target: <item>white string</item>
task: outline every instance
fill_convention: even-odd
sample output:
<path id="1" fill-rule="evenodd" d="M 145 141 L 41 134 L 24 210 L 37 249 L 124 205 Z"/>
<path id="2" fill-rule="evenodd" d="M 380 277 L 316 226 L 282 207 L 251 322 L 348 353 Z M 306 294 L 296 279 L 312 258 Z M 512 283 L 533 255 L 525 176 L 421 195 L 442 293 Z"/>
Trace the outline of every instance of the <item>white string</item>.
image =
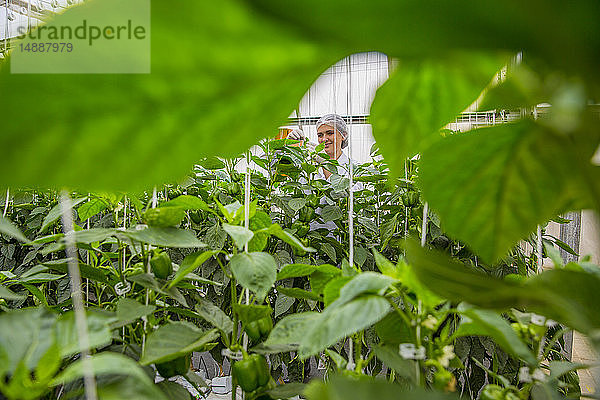
<path id="1" fill-rule="evenodd" d="M 9 201 L 10 197 L 9 194 L 10 196 L 9 188 L 7 188 L 6 195 L 5 203 L 5 207 L 3 213 L 3 217 L 6 217 L 8 206 Z"/>
<path id="2" fill-rule="evenodd" d="M 537 246 L 536 252 L 537 258 L 537 272 L 538 274 L 542 272 L 543 252 L 542 235 L 541 231 L 541 227 L 539 224 L 537 227 L 537 238 L 536 242 Z"/>
<path id="3" fill-rule="evenodd" d="M 86 306 L 89 301 L 89 280 L 90 279 L 86 278 L 86 298 L 85 296 L 86 302 Z M 90 263 L 90 251 L 86 252 L 86 262 L 88 266 Z M 90 228 L 90 218 L 88 218 L 86 222 L 86 229 L 89 230 Z M 90 199 L 90 193 L 88 193 L 88 201 L 92 200 Z"/>
<path id="4" fill-rule="evenodd" d="M 421 246 L 425 248 L 427 231 L 428 219 L 428 204 L 429 203 L 425 202 L 423 210 L 422 222 L 421 239 Z M 417 313 L 418 317 L 417 320 L 416 331 L 417 341 L 420 341 L 421 328 L 420 321 L 420 316 L 422 312 L 422 302 L 419 298 L 417 306 Z M 419 382 L 420 380 L 420 368 L 419 361 L 416 361 L 415 365 L 416 371 L 416 381 Z"/>
<path id="5" fill-rule="evenodd" d="M 144 329 L 142 340 L 142 353 L 144 352 L 145 348 L 146 332 L 148 319 L 145 315 L 142 319 L 143 319 L 143 331 Z M 156 209 L 157 205 L 157 192 L 156 187 L 154 187 L 151 202 L 151 207 Z M 145 304 L 147 307 L 149 303 L 149 289 L 146 289 Z M 148 254 L 147 270 L 146 273 L 150 274 L 150 265 L 149 261 L 150 257 L 150 254 Z"/>
<path id="6" fill-rule="evenodd" d="M 9 8 L 9 0 L 7 0 L 5 4 L 5 16 L 6 16 L 5 33 L 3 54 L 4 57 L 8 56 L 7 55 L 8 44 L 9 30 L 9 20 L 8 16 Z"/>
<path id="7" fill-rule="evenodd" d="M 71 294 L 73 305 L 80 349 L 80 357 L 83 369 L 85 393 L 87 400 L 97 400 L 96 385 L 93 368 L 89 355 L 90 342 L 89 339 L 84 305 L 81 290 L 81 281 L 74 235 L 74 228 L 72 216 L 72 204 L 70 196 L 67 191 L 62 191 L 61 196 L 61 205 L 63 228 L 65 235 L 66 247 L 66 251 L 68 259 L 68 268 L 70 280 Z"/>

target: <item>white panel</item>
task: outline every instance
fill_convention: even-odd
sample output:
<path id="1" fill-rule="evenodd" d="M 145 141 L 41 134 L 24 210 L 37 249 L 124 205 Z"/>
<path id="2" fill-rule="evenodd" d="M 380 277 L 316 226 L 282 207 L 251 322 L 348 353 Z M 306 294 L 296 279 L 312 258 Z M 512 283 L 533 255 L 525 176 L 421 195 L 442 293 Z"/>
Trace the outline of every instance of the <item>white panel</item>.
<path id="1" fill-rule="evenodd" d="M 341 60 L 322 74 L 311 87 L 300 102 L 300 117 L 319 117 L 328 113 L 334 113 L 344 116 L 368 116 L 377 88 L 383 84 L 388 78 L 388 60 L 386 55 L 376 52 L 353 54 L 350 58 L 350 66 L 347 59 Z M 374 141 L 370 125 L 358 124 L 351 127 L 353 150 L 353 157 L 356 161 L 363 162 L 370 160 L 369 153 L 371 145 Z M 302 127 L 311 141 L 316 141 L 316 130 L 314 125 Z M 348 81 L 349 71 L 351 79 L 351 93 L 349 93 Z M 351 113 L 347 112 L 350 105 Z"/>

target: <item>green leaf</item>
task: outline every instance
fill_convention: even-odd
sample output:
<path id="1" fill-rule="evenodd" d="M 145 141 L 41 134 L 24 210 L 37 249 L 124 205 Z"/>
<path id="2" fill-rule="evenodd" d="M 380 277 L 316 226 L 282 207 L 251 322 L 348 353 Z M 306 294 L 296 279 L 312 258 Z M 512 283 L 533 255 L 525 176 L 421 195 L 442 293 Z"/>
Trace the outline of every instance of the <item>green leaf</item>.
<path id="1" fill-rule="evenodd" d="M 286 264 L 278 273 L 277 280 L 280 280 L 297 277 L 310 276 L 311 285 L 316 292 L 320 292 L 320 288 L 336 275 L 342 274 L 340 269 L 329 264 L 322 264 L 317 266 L 304 264 Z M 318 280 L 320 283 L 316 284 Z"/>
<path id="2" fill-rule="evenodd" d="M 27 309 L 13 310 L 0 314 L 0 356 L 2 356 L 2 366 L 0 366 L 0 370 L 10 374 L 14 372 L 20 362 L 24 360 L 27 371 L 33 369 L 55 341 L 54 325 L 56 320 L 56 316 L 48 310 L 44 308 L 25 308 Z"/>
<path id="3" fill-rule="evenodd" d="M 287 399 L 302 395 L 307 385 L 303 383 L 295 382 L 291 382 L 283 385 L 278 385 L 274 388 L 265 392 L 275 399 Z"/>
<path id="4" fill-rule="evenodd" d="M 299 350 L 300 357 L 304 359 L 312 355 L 314 355 L 345 337 L 368 327 L 377 322 L 389 312 L 390 306 L 384 298 L 378 296 L 368 295 L 356 299 L 343 305 L 335 307 L 329 307 L 319 315 L 319 318 L 312 322 L 310 328 L 301 339 Z"/>
<path id="5" fill-rule="evenodd" d="M 286 118 L 315 78 L 346 52 L 280 23 L 280 19 L 254 12 L 244 3 L 228 0 L 217 4 L 206 2 L 189 2 L 176 7 L 163 3 L 152 4 L 151 74 L 81 74 L 29 75 L 25 80 L 3 68 L 0 72 L 0 93 L 16 93 L 10 100 L 3 95 L 0 104 L 4 109 L 29 100 L 25 93 L 39 92 L 46 107 L 34 110 L 15 111 L 14 118 L 4 123 L 0 140 L 0 148 L 12 149 L 3 156 L 0 181 L 9 186 L 56 186 L 140 189 L 185 176 L 200 157 L 218 154 L 225 157 L 240 154 L 263 137 L 270 135 Z M 72 8 L 52 19 L 57 26 L 74 13 L 114 12 L 120 3 L 113 0 Z M 202 118 L 197 118 L 197 110 L 203 110 Z"/>
<path id="6" fill-rule="evenodd" d="M 479 129 L 471 133 L 453 135 L 437 143 L 423 152 L 420 164 L 420 181 L 424 196 L 440 217 L 445 230 L 450 234 L 466 242 L 485 260 L 492 262 L 504 256 L 518 241 L 534 231 L 537 225 L 543 223 L 562 211 L 572 201 L 577 201 L 581 192 L 568 190 L 578 178 L 574 166 L 578 165 L 576 152 L 568 137 L 530 121 L 526 120 L 518 123 Z"/>
<path id="7" fill-rule="evenodd" d="M 78 330 L 76 325 L 75 316 L 73 310 L 61 315 L 56 322 L 56 337 L 60 352 L 62 358 L 81 352 L 81 348 L 79 342 Z M 88 310 L 86 316 L 89 344 L 91 349 L 111 343 L 112 339 L 109 324 L 114 321 L 114 317 L 113 313 L 107 314 L 97 310 Z"/>
<path id="8" fill-rule="evenodd" d="M 322 208 L 320 215 L 324 222 L 326 223 L 330 221 L 334 221 L 342 218 L 343 216 L 341 209 L 337 206 L 333 205 L 327 205 Z"/>
<path id="9" fill-rule="evenodd" d="M 317 267 L 316 267 L 314 272 L 310 275 L 309 280 L 311 288 L 314 293 L 319 295 L 323 293 L 324 290 L 328 283 L 334 279 L 342 274 L 341 269 L 328 264 L 323 264 Z"/>
<path id="10" fill-rule="evenodd" d="M 390 286 L 396 282 L 396 279 L 374 272 L 368 271 L 357 275 L 345 285 L 341 288 L 339 297 L 327 308 L 339 307 L 347 303 L 357 297 L 363 294 L 374 294 L 383 295 Z"/>
<path id="11" fill-rule="evenodd" d="M 307 276 L 313 273 L 317 268 L 317 267 L 313 265 L 301 264 L 287 264 L 278 272 L 277 276 L 277 280 L 281 280 L 285 279 L 298 277 Z"/>
<path id="12" fill-rule="evenodd" d="M 206 247 L 206 245 L 197 239 L 194 231 L 188 230 L 183 230 L 175 228 L 167 228 L 149 227 L 142 230 L 129 230 L 121 232 L 123 235 L 133 240 L 157 246 L 165 247 L 186 248 L 197 248 Z"/>
<path id="13" fill-rule="evenodd" d="M 168 287 L 170 288 L 174 286 L 179 282 L 184 279 L 191 273 L 214 255 L 218 253 L 218 251 L 211 250 L 207 251 L 201 251 L 192 253 L 186 256 L 179 267 L 173 279 L 169 283 Z"/>
<path id="14" fill-rule="evenodd" d="M 532 400 L 561 400 L 563 397 L 558 393 L 557 389 L 556 384 L 546 383 L 535 383 L 530 390 L 530 395 Z"/>
<path id="15" fill-rule="evenodd" d="M 148 400 L 169 400 L 160 389 L 158 385 L 148 385 L 142 381 L 132 377 L 124 376 L 116 378 L 110 375 L 105 378 L 99 380 L 97 389 L 98 393 L 98 398 L 104 400 L 120 400 L 125 399 Z M 79 392 L 75 390 L 68 395 Z"/>
<path id="16" fill-rule="evenodd" d="M 178 227 L 185 218 L 186 214 L 183 208 L 177 207 L 158 207 L 156 208 L 151 208 L 142 213 L 142 220 L 149 226 L 159 228 Z"/>
<path id="17" fill-rule="evenodd" d="M 406 241 L 407 258 L 411 264 L 420 265 L 414 271 L 425 285 L 437 294 L 454 301 L 464 301 L 480 307 L 504 310 L 512 307 L 531 311 L 546 316 L 585 333 L 592 334 L 600 328 L 600 316 L 595 305 L 600 303 L 600 278 L 594 274 L 582 271 L 574 271 L 562 269 L 547 271 L 519 282 L 496 279 L 468 269 L 462 264 L 438 252 L 427 251 L 414 241 Z"/>
<path id="18" fill-rule="evenodd" d="M 419 281 L 415 272 L 415 268 L 411 265 L 406 264 L 402 259 L 398 266 L 398 275 L 397 279 L 406 287 L 415 294 L 425 307 L 432 309 L 434 308 L 444 301 L 444 299 L 438 296 Z"/>
<path id="19" fill-rule="evenodd" d="M 146 273 L 139 273 L 141 274 L 132 275 L 126 278 L 130 281 L 138 284 L 145 288 L 152 290 L 156 292 L 174 299 L 181 304 L 187 307 L 188 306 L 187 302 L 185 298 L 179 290 L 175 287 L 167 288 L 163 288 L 155 278 L 153 275 Z"/>
<path id="20" fill-rule="evenodd" d="M 254 252 L 252 253 L 241 253 L 234 256 L 230 261 L 230 268 L 239 284 L 255 293 L 258 303 L 262 303 L 268 292 L 276 280 L 277 268 L 275 260 L 270 254 L 261 252 Z"/>
<path id="21" fill-rule="evenodd" d="M 430 251 L 423 248 L 415 240 L 408 240 L 406 244 L 406 258 L 411 265 L 418 265 L 419 267 L 413 270 L 421 281 L 431 290 L 443 297 L 455 301 L 463 301 L 485 308 L 501 309 L 524 306 L 525 299 L 536 297 L 543 301 L 542 296 L 538 293 L 530 293 L 521 285 L 511 281 L 497 279 L 480 272 L 476 272 L 469 269 L 463 264 L 437 251 Z"/>
<path id="22" fill-rule="evenodd" d="M 327 307 L 336 300 L 339 296 L 342 287 L 346 285 L 352 278 L 347 276 L 340 276 L 332 279 L 327 282 L 324 287 L 322 291 L 323 295 L 323 300 L 325 307 Z"/>
<path id="23" fill-rule="evenodd" d="M 550 361 L 549 364 L 550 371 L 550 375 L 548 378 L 549 382 L 557 379 L 569 372 L 574 371 L 581 369 L 586 369 L 591 366 L 579 363 L 574 363 L 567 361 Z"/>
<path id="24" fill-rule="evenodd" d="M 489 110 L 500 109 L 509 110 L 517 109 L 521 107 L 533 107 L 538 104 L 551 101 L 552 94 L 546 88 L 538 75 L 528 66 L 523 62 L 515 64 L 509 64 L 506 74 L 505 79 L 493 85 L 486 90 L 478 108 L 481 110 Z"/>
<path id="25" fill-rule="evenodd" d="M 305 312 L 299 313 L 291 314 L 283 318 L 275 325 L 268 338 L 264 343 L 267 346 L 287 345 L 290 344 L 296 345 L 300 344 L 305 335 L 314 323 L 321 319 L 321 314 L 316 312 Z"/>
<path id="26" fill-rule="evenodd" d="M 61 217 L 62 213 L 61 203 L 60 202 L 53 207 L 45 217 L 42 223 L 42 225 L 38 233 L 42 233 L 51 225 L 55 222 Z M 73 199 L 71 204 L 72 208 L 83 202 L 87 200 L 85 196 L 84 198 Z"/>
<path id="27" fill-rule="evenodd" d="M 218 282 L 204 278 L 194 273 L 188 273 L 185 278 L 187 280 L 198 282 L 204 284 L 206 284 L 218 286 L 223 286 L 223 283 L 219 282 Z M 188 283 L 179 283 L 178 285 L 182 287 Z"/>
<path id="28" fill-rule="evenodd" d="M 418 153 L 440 138 L 439 131 L 476 100 L 481 92 L 505 63 L 497 57 L 469 53 L 463 54 L 440 55 L 431 59 L 406 61 L 394 71 L 389 80 L 379 89 L 372 107 L 373 133 L 384 157 L 395 177 L 403 171 L 406 160 Z"/>
<path id="29" fill-rule="evenodd" d="M 390 400 L 402 399 L 403 400 L 443 400 L 458 399 L 457 395 L 416 388 L 407 389 L 395 383 L 390 383 L 385 380 L 373 379 L 369 377 L 362 379 L 354 379 L 338 376 L 334 376 L 327 383 L 317 380 L 312 381 L 304 392 L 304 397 L 310 400 L 360 400 L 367 399 Z"/>
<path id="30" fill-rule="evenodd" d="M 108 272 L 106 269 L 98 268 L 88 265 L 79 263 L 79 267 L 82 278 L 90 279 L 95 281 L 104 283 L 108 283 L 109 281 L 107 276 Z M 58 260 L 51 260 L 41 265 L 48 268 L 54 270 L 67 274 L 68 272 L 68 263 L 66 259 L 62 259 Z"/>
<path id="31" fill-rule="evenodd" d="M 35 376 L 37 381 L 41 383 L 47 383 L 55 376 L 56 372 L 60 369 L 62 363 L 62 359 L 59 347 L 55 342 L 42 357 L 39 362 L 35 370 Z"/>
<path id="32" fill-rule="evenodd" d="M 251 240 L 254 235 L 252 231 L 246 228 L 241 226 L 237 226 L 224 223 L 223 228 L 231 237 L 234 241 L 238 248 L 238 249 L 243 250 L 244 246 Z"/>
<path id="33" fill-rule="evenodd" d="M 36 273 L 38 274 L 31 275 L 18 280 L 19 283 L 42 283 L 56 281 L 66 276 L 64 275 L 60 275 L 45 273 Z"/>
<path id="34" fill-rule="evenodd" d="M 276 318 L 285 313 L 291 308 L 294 303 L 295 303 L 296 299 L 283 295 L 285 294 L 278 293 L 276 299 L 274 309 L 274 317 Z"/>
<path id="35" fill-rule="evenodd" d="M 85 221 L 90 218 L 94 216 L 108 208 L 108 204 L 103 200 L 99 198 L 92 198 L 86 203 L 85 203 L 78 208 L 77 211 L 80 221 Z"/>
<path id="36" fill-rule="evenodd" d="M 165 203 L 161 204 L 161 207 L 177 207 L 181 208 L 185 210 L 199 210 L 208 211 L 209 209 L 208 205 L 204 201 L 198 197 L 190 195 L 181 195 L 176 198 Z"/>
<path id="37" fill-rule="evenodd" d="M 334 263 L 337 262 L 337 255 L 335 249 L 331 244 L 327 243 L 322 243 L 321 247 L 321 251 L 323 251 Z"/>
<path id="38" fill-rule="evenodd" d="M 7 300 L 21 300 L 26 298 L 28 296 L 17 294 L 13 292 L 4 286 L 0 284 L 0 298 Z"/>
<path id="39" fill-rule="evenodd" d="M 286 296 L 298 299 L 304 299 L 316 301 L 321 301 L 320 296 L 314 292 L 309 291 L 299 288 L 294 288 L 296 287 L 288 288 L 283 286 L 279 286 L 275 288 L 278 292 L 283 294 Z"/>
<path id="40" fill-rule="evenodd" d="M 383 343 L 389 345 L 397 346 L 402 343 L 407 343 L 414 342 L 415 338 L 415 335 L 412 327 L 408 325 L 406 321 L 396 312 L 391 312 L 375 325 L 375 331 Z"/>
<path id="41" fill-rule="evenodd" d="M 391 219 L 385 222 L 380 225 L 380 234 L 382 246 L 382 249 L 385 248 L 392 237 L 397 227 L 398 223 L 398 214 L 395 214 Z"/>
<path id="42" fill-rule="evenodd" d="M 78 243 L 83 243 L 90 244 L 94 242 L 101 242 L 118 233 L 119 232 L 117 229 L 109 228 L 93 228 L 80 231 L 76 231 L 74 235 L 74 240 Z"/>
<path id="43" fill-rule="evenodd" d="M 386 258 L 380 253 L 375 249 L 373 249 L 373 253 L 375 260 L 375 262 L 380 272 L 383 274 L 391 277 L 397 279 L 399 275 L 399 268 Z"/>
<path id="44" fill-rule="evenodd" d="M 342 370 L 346 368 L 348 361 L 338 353 L 335 351 L 331 349 L 326 349 L 324 353 L 332 359 L 337 369 L 338 370 Z"/>
<path id="45" fill-rule="evenodd" d="M 117 309 L 116 314 L 117 320 L 111 324 L 112 329 L 124 326 L 140 318 L 152 313 L 156 310 L 156 306 L 152 305 L 143 305 L 133 299 L 127 298 L 121 298 L 117 303 Z"/>
<path id="46" fill-rule="evenodd" d="M 311 247 L 304 246 L 304 245 L 299 239 L 287 232 L 282 229 L 280 225 L 274 224 L 268 228 L 257 231 L 257 232 L 265 232 L 275 236 L 282 240 L 286 243 L 298 250 L 302 252 L 315 252 L 316 250 Z"/>
<path id="47" fill-rule="evenodd" d="M 525 361 L 531 365 L 536 365 L 537 361 L 536 357 L 531 351 L 528 346 L 524 344 L 508 322 L 499 315 L 493 311 L 477 309 L 460 304 L 458 311 L 463 317 L 457 331 L 452 335 L 456 337 L 473 335 L 482 336 L 489 336 L 504 350 L 513 355 Z"/>
<path id="48" fill-rule="evenodd" d="M 204 168 L 210 170 L 214 170 L 223 169 L 225 168 L 225 164 L 222 160 L 217 157 L 213 156 L 202 159 L 198 163 Z"/>
<path id="49" fill-rule="evenodd" d="M 165 380 L 157 384 L 157 385 L 167 398 L 171 400 L 190 400 L 192 399 L 191 395 L 188 390 L 178 383 Z"/>
<path id="50" fill-rule="evenodd" d="M 271 315 L 273 311 L 270 306 L 266 305 L 256 305 L 234 304 L 233 307 L 234 312 L 239 316 L 240 321 L 247 324 L 269 316 Z"/>
<path id="51" fill-rule="evenodd" d="M 270 235 L 264 232 L 255 232 L 262 229 L 267 228 L 272 225 L 272 221 L 269 215 L 263 211 L 258 210 L 255 214 L 249 221 L 249 228 L 256 233 L 255 234 L 248 244 L 248 251 L 251 252 L 261 251 L 267 246 Z"/>
<path id="52" fill-rule="evenodd" d="M 412 382 L 416 382 L 416 374 L 415 361 L 406 359 L 400 356 L 397 346 L 381 346 L 377 345 L 372 348 L 376 356 L 387 366 L 396 371 L 397 375 L 408 379 Z"/>
<path id="53" fill-rule="evenodd" d="M 152 385 L 150 379 L 136 361 L 124 355 L 110 352 L 104 352 L 89 357 L 95 376 L 107 374 L 128 375 Z M 84 373 L 84 365 L 80 359 L 69 366 L 58 376 L 52 381 L 52 386 L 56 386 L 68 383 L 83 377 Z"/>
<path id="54" fill-rule="evenodd" d="M 564 263 L 561 256 L 559 251 L 555 247 L 550 244 L 546 243 L 542 243 L 544 244 L 544 248 L 546 252 L 552 261 L 554 265 L 555 268 L 560 268 L 564 267 Z"/>
<path id="55" fill-rule="evenodd" d="M 30 241 L 23 234 L 18 227 L 13 224 L 10 220 L 4 217 L 0 217 L 0 233 L 4 234 L 8 236 L 16 239 L 24 243 L 29 243 Z"/>
<path id="56" fill-rule="evenodd" d="M 144 365 L 169 361 L 194 351 L 199 351 L 207 344 L 218 339 L 219 335 L 216 329 L 205 331 L 200 329 L 188 322 L 178 321 L 176 322 L 172 321 L 147 336 L 145 351 L 140 360 L 140 364 Z"/>
<path id="57" fill-rule="evenodd" d="M 304 198 L 293 198 L 289 200 L 287 205 L 295 212 L 297 212 L 306 205 L 306 199 Z"/>
<path id="58" fill-rule="evenodd" d="M 218 307 L 208 300 L 200 297 L 198 297 L 197 300 L 198 302 L 195 306 L 195 311 L 203 318 L 226 335 L 230 334 L 233 329 L 233 323 L 229 317 Z"/>
<path id="59" fill-rule="evenodd" d="M 544 18 L 534 17 L 539 9 L 532 3 L 523 4 L 516 1 L 509 1 L 497 4 L 492 13 L 485 4 L 474 0 L 464 1 L 458 9 L 453 1 L 426 5 L 417 1 L 401 1 L 375 0 L 368 3 L 357 1 L 348 2 L 338 1 L 321 2 L 313 0 L 300 4 L 283 4 L 274 0 L 253 0 L 249 2 L 259 11 L 269 13 L 288 25 L 295 25 L 308 34 L 336 42 L 343 46 L 365 49 L 378 49 L 392 57 L 402 57 L 409 60 L 417 58 L 439 58 L 450 51 L 467 49 L 517 52 L 527 49 L 526 53 L 534 57 L 540 57 L 550 64 L 571 71 L 580 71 L 583 76 L 594 71 L 599 57 L 595 50 L 600 47 L 600 38 L 589 38 L 589 33 L 596 25 L 600 12 L 594 1 L 584 1 L 576 7 L 566 10 L 560 1 L 551 1 L 544 6 Z M 549 21 L 561 21 L 569 35 L 560 34 Z M 344 8 L 343 17 L 332 21 L 329 16 L 334 15 Z M 510 12 L 521 5 L 522 16 Z M 584 44 L 581 48 L 573 48 L 574 44 Z M 549 37 L 553 38 L 552 42 L 545 41 Z M 566 60 L 564 54 L 570 54 Z M 443 25 L 440 21 L 448 21 Z"/>

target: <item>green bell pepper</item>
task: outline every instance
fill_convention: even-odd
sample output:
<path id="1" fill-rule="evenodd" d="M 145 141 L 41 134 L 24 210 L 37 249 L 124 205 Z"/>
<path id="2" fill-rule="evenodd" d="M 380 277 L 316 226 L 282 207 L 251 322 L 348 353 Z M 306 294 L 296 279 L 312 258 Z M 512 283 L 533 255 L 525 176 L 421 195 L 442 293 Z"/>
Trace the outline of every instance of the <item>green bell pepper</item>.
<path id="1" fill-rule="evenodd" d="M 156 277 L 162 279 L 167 279 L 169 275 L 173 272 L 172 262 L 169 256 L 166 252 L 160 252 L 154 255 L 150 260 L 150 264 L 153 272 Z"/>
<path id="2" fill-rule="evenodd" d="M 232 374 L 241 388 L 246 392 L 252 392 L 268 384 L 271 378 L 270 373 L 270 369 L 265 357 L 259 354 L 250 354 L 252 355 L 247 355 L 241 360 L 234 362 L 232 369 Z"/>
<path id="3" fill-rule="evenodd" d="M 253 342 L 257 342 L 266 339 L 270 333 L 273 327 L 273 322 L 270 315 L 259 320 L 248 323 L 245 327 L 245 331 Z"/>
<path id="4" fill-rule="evenodd" d="M 185 375 L 190 368 L 191 358 L 191 353 L 173 360 L 162 363 L 156 364 L 156 367 L 161 376 L 166 379 L 170 378 L 177 375 Z"/>

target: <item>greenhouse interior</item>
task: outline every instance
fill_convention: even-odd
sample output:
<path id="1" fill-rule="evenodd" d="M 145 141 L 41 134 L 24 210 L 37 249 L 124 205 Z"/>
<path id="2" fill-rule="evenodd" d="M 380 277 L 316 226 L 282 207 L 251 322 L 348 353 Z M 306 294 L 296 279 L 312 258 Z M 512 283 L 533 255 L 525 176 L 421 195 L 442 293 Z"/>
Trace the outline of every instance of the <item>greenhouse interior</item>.
<path id="1" fill-rule="evenodd" d="M 526 3 L 511 0 L 494 4 L 471 0 L 428 3 L 407 0 L 339 1 L 224 0 L 219 2 L 135 0 L 0 0 L 0 142 L 2 149 L 0 197 L 0 399 L 120 399 L 497 400 L 600 399 L 600 78 L 600 5 L 597 1 Z"/>

